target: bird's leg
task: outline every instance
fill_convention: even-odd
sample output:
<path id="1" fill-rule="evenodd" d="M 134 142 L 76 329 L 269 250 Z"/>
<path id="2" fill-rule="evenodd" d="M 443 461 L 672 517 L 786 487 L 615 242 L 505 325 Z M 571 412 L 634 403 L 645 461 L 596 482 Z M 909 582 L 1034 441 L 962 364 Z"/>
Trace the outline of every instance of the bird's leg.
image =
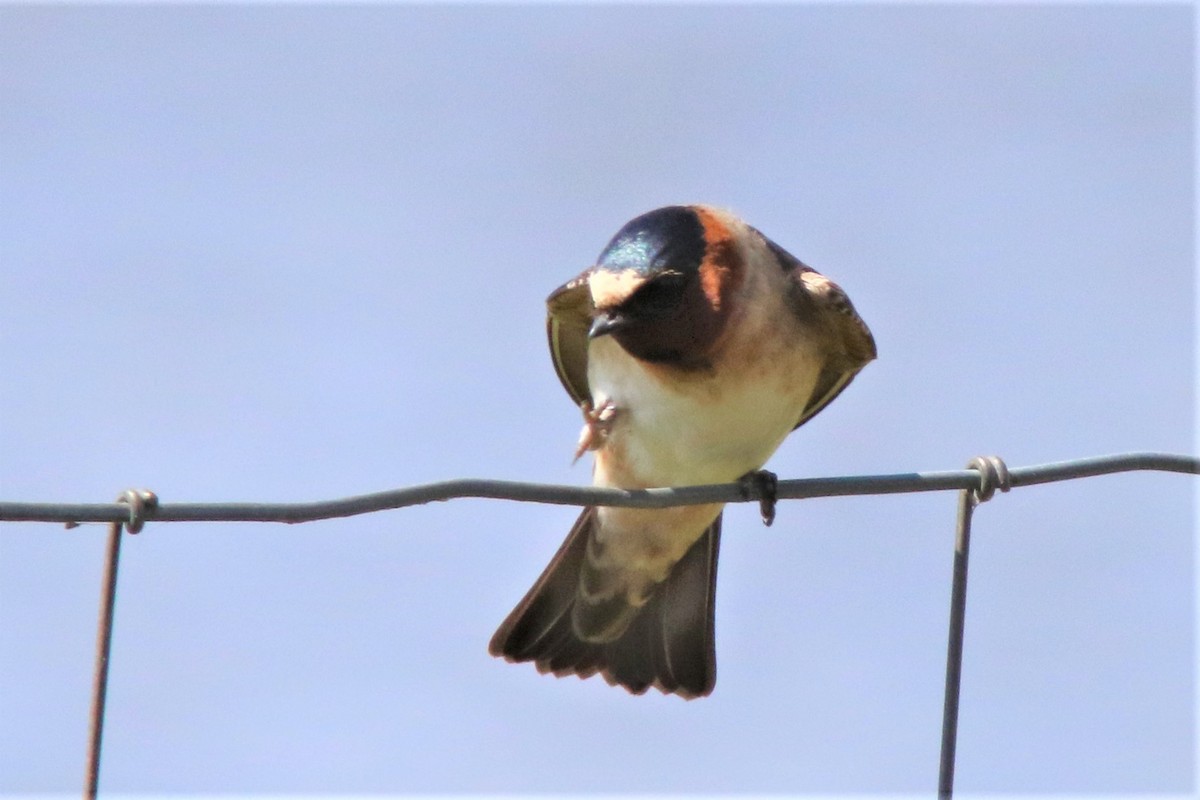
<path id="1" fill-rule="evenodd" d="M 747 499 L 758 499 L 760 503 L 760 510 L 764 526 L 771 526 L 775 518 L 775 509 L 777 500 L 778 480 L 776 473 L 765 470 L 755 470 L 744 475 L 739 481 L 742 488 L 743 496 Z"/>
<path id="2" fill-rule="evenodd" d="M 588 450 L 595 450 L 602 447 L 612 429 L 613 421 L 617 413 L 617 408 L 610 399 L 606 399 L 599 407 L 594 407 L 590 400 L 583 402 L 580 406 L 584 419 L 584 426 L 581 432 L 574 457 L 575 462 Z"/>

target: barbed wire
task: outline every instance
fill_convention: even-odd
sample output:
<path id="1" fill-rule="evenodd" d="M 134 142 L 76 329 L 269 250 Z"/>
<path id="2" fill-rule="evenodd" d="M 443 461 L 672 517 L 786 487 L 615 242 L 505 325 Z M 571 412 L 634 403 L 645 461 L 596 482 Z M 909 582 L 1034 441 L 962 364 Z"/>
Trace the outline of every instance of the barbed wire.
<path id="1" fill-rule="evenodd" d="M 712 503 L 761 502 L 764 522 L 770 524 L 776 500 L 957 490 L 959 496 L 953 567 L 938 785 L 938 798 L 952 798 L 959 706 L 971 519 L 976 506 L 992 498 L 996 490 L 1007 492 L 1013 488 L 1132 471 L 1160 471 L 1200 475 L 1200 457 L 1144 452 L 1084 458 L 1010 469 L 996 456 L 973 458 L 965 470 L 778 480 L 749 480 L 717 485 L 629 490 L 479 479 L 453 480 L 325 501 L 293 503 L 160 503 L 154 492 L 129 489 L 111 504 L 0 502 L 0 521 L 59 522 L 71 527 L 84 522 L 109 522 L 109 533 L 102 584 L 84 790 L 85 799 L 97 797 L 100 758 L 121 534 L 139 532 L 146 522 L 269 522 L 296 523 L 341 518 L 460 498 L 498 499 L 559 505 L 657 508 Z"/>
<path id="2" fill-rule="evenodd" d="M 714 503 L 761 502 L 762 487 L 752 482 L 631 490 L 482 479 L 458 479 L 324 501 L 287 503 L 228 502 L 147 504 L 138 517 L 144 522 L 275 522 L 293 524 L 353 516 L 435 502 L 466 498 L 495 499 L 558 505 L 657 508 Z M 848 476 L 778 480 L 775 495 L 778 500 L 836 496 L 885 494 L 978 489 L 982 478 L 977 468 L 950 471 Z M 1121 472 L 1145 470 L 1200 474 L 1200 457 L 1146 452 L 1093 457 L 1008 469 L 1012 488 Z M 0 501 L 0 521 L 79 523 L 88 522 L 127 522 L 132 509 L 128 503 L 48 503 Z"/>

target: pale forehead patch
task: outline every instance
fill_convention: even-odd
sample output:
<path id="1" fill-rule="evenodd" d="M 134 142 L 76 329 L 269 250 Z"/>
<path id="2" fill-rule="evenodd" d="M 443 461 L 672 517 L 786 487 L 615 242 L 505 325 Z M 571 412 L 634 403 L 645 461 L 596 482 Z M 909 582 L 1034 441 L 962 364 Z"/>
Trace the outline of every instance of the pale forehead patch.
<path id="1" fill-rule="evenodd" d="M 616 273 L 606 270 L 598 270 L 592 273 L 589 279 L 589 286 L 593 303 L 596 308 L 603 309 L 611 308 L 623 302 L 647 280 L 645 276 L 632 269 L 627 269 Z"/>

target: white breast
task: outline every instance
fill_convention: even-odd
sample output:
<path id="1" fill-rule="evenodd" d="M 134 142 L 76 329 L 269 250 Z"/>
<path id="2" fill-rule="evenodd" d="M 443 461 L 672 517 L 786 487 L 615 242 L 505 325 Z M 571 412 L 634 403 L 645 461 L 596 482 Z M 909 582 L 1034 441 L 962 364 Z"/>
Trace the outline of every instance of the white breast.
<path id="1" fill-rule="evenodd" d="M 589 381 L 597 407 L 610 400 L 617 410 L 611 431 L 603 448 L 598 452 L 594 480 L 599 485 L 631 487 L 689 485 L 730 481 L 763 465 L 796 424 L 810 396 L 821 366 L 821 359 L 795 326 L 780 327 L 776 309 L 754 309 L 763 322 L 742 318 L 735 341 L 731 341 L 712 372 L 685 373 L 636 361 L 609 336 L 592 341 L 589 353 Z"/>

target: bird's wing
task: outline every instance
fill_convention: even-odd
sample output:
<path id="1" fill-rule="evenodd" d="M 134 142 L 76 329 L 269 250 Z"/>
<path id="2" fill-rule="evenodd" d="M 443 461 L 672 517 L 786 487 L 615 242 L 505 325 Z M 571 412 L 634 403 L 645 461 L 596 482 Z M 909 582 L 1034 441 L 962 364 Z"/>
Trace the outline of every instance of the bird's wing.
<path id="1" fill-rule="evenodd" d="M 588 272 L 585 273 L 555 290 L 547 299 L 547 329 L 549 345 L 555 369 L 565 389 L 577 405 L 592 401 L 588 380 L 588 333 L 592 322 L 593 308 L 588 282 Z"/>
<path id="2" fill-rule="evenodd" d="M 856 311 L 845 292 L 835 283 L 823 275 L 797 261 L 797 266 L 788 272 L 804 301 L 802 305 L 808 313 L 813 313 L 820 335 L 827 337 L 828 359 L 818 377 L 814 390 L 796 425 L 797 428 L 816 415 L 838 396 L 865 365 L 876 357 L 876 346 L 871 332 Z"/>

